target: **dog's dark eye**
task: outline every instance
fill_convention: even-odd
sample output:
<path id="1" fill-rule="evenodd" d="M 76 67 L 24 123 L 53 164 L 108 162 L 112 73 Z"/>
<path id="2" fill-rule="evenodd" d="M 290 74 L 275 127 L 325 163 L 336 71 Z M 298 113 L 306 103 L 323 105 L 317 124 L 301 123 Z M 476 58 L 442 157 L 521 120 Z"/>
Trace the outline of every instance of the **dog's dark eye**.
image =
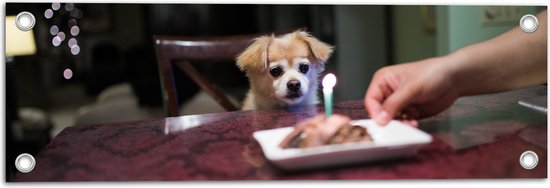
<path id="1" fill-rule="evenodd" d="M 279 77 L 283 72 L 282 68 L 278 67 L 273 67 L 275 68 L 270 69 L 270 74 L 274 77 Z"/>
<path id="2" fill-rule="evenodd" d="M 305 64 L 300 64 L 299 67 L 299 71 L 302 73 L 307 73 L 309 69 L 309 65 Z"/>

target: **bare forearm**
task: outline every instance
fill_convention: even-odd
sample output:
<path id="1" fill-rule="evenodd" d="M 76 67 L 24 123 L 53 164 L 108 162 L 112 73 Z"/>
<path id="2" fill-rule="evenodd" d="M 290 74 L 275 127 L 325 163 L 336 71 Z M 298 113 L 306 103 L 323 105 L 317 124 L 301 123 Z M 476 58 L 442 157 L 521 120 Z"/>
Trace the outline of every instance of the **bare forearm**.
<path id="1" fill-rule="evenodd" d="M 452 77 L 462 96 L 502 91 L 519 88 L 546 82 L 547 68 L 547 19 L 546 10 L 536 16 L 539 21 L 539 26 L 537 31 L 533 33 L 526 33 L 517 27 L 505 33 L 490 40 L 463 48 L 445 57 L 451 61 L 448 65 L 453 75 Z"/>

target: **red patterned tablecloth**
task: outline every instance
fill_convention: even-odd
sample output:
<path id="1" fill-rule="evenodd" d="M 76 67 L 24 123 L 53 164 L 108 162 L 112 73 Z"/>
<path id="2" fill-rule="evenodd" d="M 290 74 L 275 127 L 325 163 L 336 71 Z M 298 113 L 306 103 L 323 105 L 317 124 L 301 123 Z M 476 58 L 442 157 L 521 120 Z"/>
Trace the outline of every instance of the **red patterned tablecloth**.
<path id="1" fill-rule="evenodd" d="M 510 92 L 462 98 L 458 100 L 451 108 L 437 116 L 420 121 L 420 128 L 434 136 L 434 141 L 410 157 L 380 162 L 364 163 L 328 168 L 294 172 L 285 172 L 271 165 L 264 157 L 258 143 L 252 137 L 252 133 L 259 130 L 290 126 L 301 120 L 323 112 L 321 107 L 306 107 L 290 111 L 286 109 L 263 111 L 242 111 L 147 120 L 72 127 L 66 128 L 35 156 L 37 164 L 31 173 L 18 173 L 14 181 L 109 181 L 114 180 L 133 181 L 226 180 L 318 180 L 351 179 L 420 179 L 443 178 L 547 178 L 547 125 L 546 114 L 538 113 L 517 105 L 517 100 L 546 93 L 546 87 L 534 87 Z M 361 100 L 337 103 L 334 108 L 335 113 L 345 114 L 354 119 L 368 118 Z M 540 160 L 538 166 L 531 170 L 523 169 L 519 163 L 519 156 L 526 150 L 535 151 Z"/>

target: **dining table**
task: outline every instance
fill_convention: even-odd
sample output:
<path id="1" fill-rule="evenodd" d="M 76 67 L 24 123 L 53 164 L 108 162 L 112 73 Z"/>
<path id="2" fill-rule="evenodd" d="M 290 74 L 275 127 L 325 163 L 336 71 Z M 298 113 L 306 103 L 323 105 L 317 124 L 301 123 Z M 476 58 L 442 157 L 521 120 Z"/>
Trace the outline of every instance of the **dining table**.
<path id="1" fill-rule="evenodd" d="M 86 125 L 77 125 L 65 128 L 35 155 L 36 164 L 33 170 L 27 173 L 18 172 L 13 181 L 20 182 L 110 181 L 184 181 L 237 180 L 384 180 L 407 179 L 491 179 L 514 178 L 547 178 L 547 114 L 536 111 L 518 104 L 519 100 L 546 95 L 547 87 L 542 85 L 498 93 L 462 97 L 458 99 L 447 109 L 437 115 L 419 120 L 418 128 L 432 136 L 432 141 L 419 149 L 413 154 L 394 159 L 360 162 L 350 164 L 292 171 L 280 169 L 266 158 L 259 143 L 252 136 L 256 131 L 293 126 L 298 122 L 324 112 L 324 107 L 320 105 L 264 110 L 251 110 L 179 116 L 153 119 Z M 370 119 L 362 99 L 355 100 L 334 102 L 333 113 L 349 116 L 352 119 Z M 520 156 L 527 151 L 534 152 L 538 158 L 538 164 L 532 169 L 524 168 L 520 163 Z"/>

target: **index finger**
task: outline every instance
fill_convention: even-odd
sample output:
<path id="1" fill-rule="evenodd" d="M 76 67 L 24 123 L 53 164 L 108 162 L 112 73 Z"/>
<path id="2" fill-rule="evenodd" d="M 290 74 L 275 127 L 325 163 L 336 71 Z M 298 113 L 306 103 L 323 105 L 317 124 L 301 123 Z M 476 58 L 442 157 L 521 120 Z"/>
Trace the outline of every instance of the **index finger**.
<path id="1" fill-rule="evenodd" d="M 365 97 L 364 102 L 365 107 L 371 118 L 377 117 L 381 112 L 383 110 L 382 107 L 383 100 L 386 98 L 386 93 L 390 93 L 389 88 L 386 86 L 381 85 L 377 80 L 373 80 L 369 86 L 366 93 Z"/>

